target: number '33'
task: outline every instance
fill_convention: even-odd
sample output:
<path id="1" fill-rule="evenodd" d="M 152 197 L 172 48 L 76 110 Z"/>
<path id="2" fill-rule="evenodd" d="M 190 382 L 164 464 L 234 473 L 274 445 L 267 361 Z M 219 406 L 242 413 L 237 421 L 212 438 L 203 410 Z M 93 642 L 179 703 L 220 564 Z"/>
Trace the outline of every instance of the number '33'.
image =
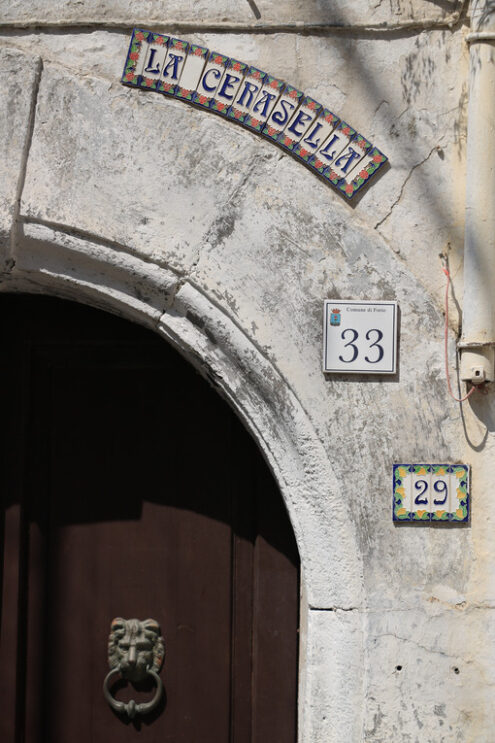
<path id="1" fill-rule="evenodd" d="M 367 331 L 365 337 L 368 342 L 368 347 L 364 358 L 366 362 L 373 364 L 381 361 L 384 354 L 384 350 L 380 342 L 383 338 L 383 332 L 375 327 Z M 352 363 L 358 358 L 359 350 L 356 341 L 358 341 L 359 335 L 358 331 L 352 328 L 347 328 L 341 332 L 341 339 L 348 342 L 344 343 L 344 347 L 349 349 L 347 356 L 339 355 L 339 361 L 346 363 Z"/>

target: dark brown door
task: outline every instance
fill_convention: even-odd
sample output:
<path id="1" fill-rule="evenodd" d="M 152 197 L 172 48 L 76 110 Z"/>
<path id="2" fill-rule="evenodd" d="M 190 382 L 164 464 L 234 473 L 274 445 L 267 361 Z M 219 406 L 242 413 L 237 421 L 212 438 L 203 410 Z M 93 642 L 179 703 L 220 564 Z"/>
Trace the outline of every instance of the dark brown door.
<path id="1" fill-rule="evenodd" d="M 256 447 L 220 396 L 172 349 L 151 332 L 107 314 L 89 308 L 48 298 L 0 296 L 2 420 L 1 470 L 3 557 L 0 692 L 0 740 L 4 743 L 120 743 L 130 741 L 184 743 L 294 743 L 296 739 L 296 706 L 298 627 L 298 557 L 291 528 L 279 492 Z M 167 646 L 162 677 L 166 694 L 155 713 L 132 721 L 113 712 L 103 698 L 102 683 L 108 671 L 107 642 L 111 620 L 116 617 L 158 620 Z M 111 688 L 117 699 L 147 702 L 155 692 L 151 682 L 135 686 L 117 680 Z"/>

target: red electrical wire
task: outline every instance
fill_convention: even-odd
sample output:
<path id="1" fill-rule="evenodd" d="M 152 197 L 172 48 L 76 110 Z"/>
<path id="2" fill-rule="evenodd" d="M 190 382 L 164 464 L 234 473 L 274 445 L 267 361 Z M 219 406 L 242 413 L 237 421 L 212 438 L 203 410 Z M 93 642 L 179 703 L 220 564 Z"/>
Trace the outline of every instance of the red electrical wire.
<path id="1" fill-rule="evenodd" d="M 448 367 L 448 321 L 449 317 L 448 310 L 448 305 L 449 291 L 451 279 L 448 269 L 442 265 L 442 269 L 447 278 L 445 297 L 445 321 L 444 344 L 445 371 L 449 395 L 457 402 L 461 403 L 469 398 L 475 391 L 476 387 L 473 385 L 470 391 L 462 398 L 458 398 L 453 394 L 451 384 Z"/>

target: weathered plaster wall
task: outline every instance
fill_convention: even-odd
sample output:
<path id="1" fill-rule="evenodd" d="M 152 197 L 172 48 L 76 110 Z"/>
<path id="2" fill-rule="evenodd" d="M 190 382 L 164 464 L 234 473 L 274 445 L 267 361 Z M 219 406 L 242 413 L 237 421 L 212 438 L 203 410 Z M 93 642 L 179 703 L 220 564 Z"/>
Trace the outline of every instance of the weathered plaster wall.
<path id="1" fill-rule="evenodd" d="M 448 250 L 457 300 L 462 301 L 462 259 L 467 81 L 467 54 L 464 41 L 468 21 L 458 3 L 347 3 L 344 12 L 334 3 L 246 3 L 232 5 L 139 3 L 22 3 L 2 2 L 1 51 L 8 74 L 1 78 L 0 244 L 4 290 L 48 291 L 96 304 L 150 325 L 176 345 L 232 403 L 256 437 L 278 479 L 291 516 L 301 552 L 305 590 L 301 658 L 300 740 L 308 743 L 490 741 L 492 733 L 494 563 L 488 471 L 494 442 L 493 394 L 473 398 L 463 410 L 447 396 L 443 366 L 443 279 L 438 254 Z M 231 123 L 159 95 L 123 88 L 119 82 L 129 38 L 128 27 L 138 23 L 157 30 L 179 28 L 187 39 L 233 55 L 287 79 L 335 110 L 387 153 L 392 166 L 353 208 L 283 151 Z M 321 373 L 321 310 L 324 297 L 398 300 L 401 311 L 399 374 L 392 378 L 325 376 Z M 455 528 L 394 527 L 391 520 L 391 465 L 397 461 L 464 461 L 473 465 L 474 506 L 470 526 Z M 451 367 L 455 362 L 456 305 L 452 302 Z"/>
<path id="2" fill-rule="evenodd" d="M 276 4 L 268 0 L 247 1 L 243 0 L 211 2 L 207 0 L 189 0 L 185 2 L 160 0 L 109 0 L 103 2 L 95 0 L 36 0 L 28 5 L 20 0 L 2 0 L 2 15 L 4 24 L 19 27 L 28 25 L 45 26 L 81 26 L 89 27 L 93 25 L 116 26 L 134 26 L 145 22 L 170 29 L 178 24 L 188 24 L 195 28 L 204 25 L 227 27 L 239 25 L 251 31 L 285 25 L 292 27 L 313 27 L 324 26 L 357 28 L 375 26 L 390 27 L 440 23 L 446 25 L 456 23 L 463 9 L 462 0 L 441 0 L 433 4 L 425 0 L 393 0 L 386 4 L 379 0 L 369 3 L 358 0 L 338 4 L 322 0 L 295 0 Z"/>
<path id="3" fill-rule="evenodd" d="M 449 246 L 457 294 L 462 295 L 461 277 L 457 275 L 463 242 L 464 166 L 467 88 L 467 53 L 462 34 L 444 30 L 361 35 L 341 34 L 303 35 L 295 33 L 251 34 L 187 33 L 190 40 L 252 62 L 289 81 L 324 103 L 355 126 L 389 156 L 393 168 L 364 197 L 353 213 L 385 237 L 391 247 L 441 305 L 444 280 L 437 254 Z M 38 54 L 53 76 L 71 70 L 81 77 L 94 76 L 103 90 L 111 85 L 111 95 L 123 101 L 125 92 L 119 82 L 129 39 L 128 32 L 91 31 L 74 33 L 15 32 L 5 30 L 4 43 Z M 170 128 L 157 100 L 146 111 L 153 111 L 160 125 L 146 134 L 147 148 L 142 148 L 137 136 L 134 145 L 141 157 L 153 159 L 154 147 L 162 149 Z M 117 131 L 108 142 L 113 151 L 113 168 L 104 167 L 107 176 L 120 180 L 127 161 L 119 162 L 119 152 L 123 145 Z M 209 130 L 211 115 L 195 118 L 195 126 Z M 94 176 L 102 172 L 103 152 L 98 162 L 87 163 L 86 168 L 93 168 Z M 123 103 L 129 119 L 124 128 L 128 140 L 132 130 L 132 111 Z M 281 152 L 265 144 L 266 157 L 281 158 Z M 254 139 L 246 133 L 242 141 L 249 150 Z M 150 223 L 148 230 L 154 241 L 159 239 Z M 103 218 L 121 222 L 116 212 Z M 194 112 L 186 110 L 181 113 L 189 122 Z M 86 126 L 96 125 L 89 110 Z M 308 176 L 300 165 L 295 171 L 303 178 Z M 153 194 L 153 185 L 150 181 L 146 198 Z M 237 157 L 243 158 L 243 148 L 239 145 Z M 206 193 L 203 197 L 204 208 L 208 210 Z M 87 184 L 87 192 L 92 200 L 92 188 Z M 200 178 L 195 174 L 196 187 L 200 187 Z M 83 158 L 83 152 L 75 152 L 74 157 Z M 172 208 L 167 211 L 167 218 L 172 219 Z M 204 143 L 205 152 L 209 146 L 207 137 Z M 180 242 L 183 223 L 177 234 Z M 60 118 L 56 110 L 49 115 Z M 210 199 L 221 201 L 211 193 Z"/>

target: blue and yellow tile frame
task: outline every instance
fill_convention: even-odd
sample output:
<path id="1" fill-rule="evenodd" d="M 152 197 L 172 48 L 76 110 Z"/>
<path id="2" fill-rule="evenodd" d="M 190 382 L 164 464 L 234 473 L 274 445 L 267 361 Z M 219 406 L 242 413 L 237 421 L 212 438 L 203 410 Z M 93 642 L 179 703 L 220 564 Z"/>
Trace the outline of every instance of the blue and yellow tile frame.
<path id="1" fill-rule="evenodd" d="M 460 523 L 469 521 L 470 503 L 470 471 L 468 465 L 460 464 L 395 464 L 393 468 L 393 520 L 397 522 L 433 522 Z"/>
<path id="2" fill-rule="evenodd" d="M 381 151 L 353 128 L 318 102 L 293 86 L 243 62 L 167 35 L 134 28 L 121 81 L 124 85 L 165 94 L 212 112 L 262 135 L 293 156 L 347 199 L 351 199 L 376 176 L 388 159 Z"/>

